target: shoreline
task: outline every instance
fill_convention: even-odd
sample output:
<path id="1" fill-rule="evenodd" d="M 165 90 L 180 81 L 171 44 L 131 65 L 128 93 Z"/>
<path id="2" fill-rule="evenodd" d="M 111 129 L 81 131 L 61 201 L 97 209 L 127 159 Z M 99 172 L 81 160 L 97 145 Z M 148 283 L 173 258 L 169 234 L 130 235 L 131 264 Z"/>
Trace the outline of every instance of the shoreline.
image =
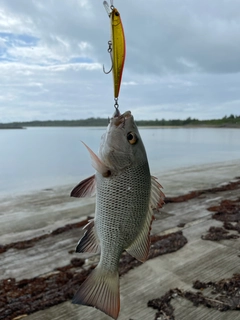
<path id="1" fill-rule="evenodd" d="M 16 126 L 16 127 L 7 126 L 3 127 L 5 126 L 1 127 L 0 125 L 0 130 L 3 129 L 9 129 L 7 130 L 14 129 L 27 129 L 24 127 L 20 127 Z"/>
<path id="2" fill-rule="evenodd" d="M 43 233 L 48 232 L 70 223 L 76 223 L 81 219 L 85 219 L 89 216 L 94 214 L 95 206 L 95 197 L 78 199 L 70 197 L 70 192 L 76 184 L 76 180 L 75 182 L 27 192 L 19 193 L 4 194 L 0 196 L 0 217 L 1 221 L 0 230 L 0 244 L 4 245 L 11 242 L 32 238 L 36 236 L 41 236 Z M 193 190 L 207 189 L 229 181 L 239 175 L 240 171 L 240 161 L 228 161 L 226 162 L 221 162 L 182 168 L 178 168 L 164 172 L 160 171 L 152 173 L 158 180 L 163 187 L 163 191 L 166 197 L 173 197 L 188 193 Z"/>
<path id="3" fill-rule="evenodd" d="M 227 125 L 180 125 L 172 126 L 174 125 L 158 126 L 144 126 L 138 125 L 138 128 L 151 129 L 177 129 L 181 128 L 192 129 L 197 128 L 195 129 L 204 128 L 208 128 L 225 129 L 223 128 L 230 129 L 240 129 L 240 125 L 229 125 L 225 124 Z"/>
<path id="4" fill-rule="evenodd" d="M 190 183 L 189 187 L 185 184 L 186 189 L 188 190 L 196 188 L 202 188 L 210 186 L 214 183 L 220 183 L 225 179 L 231 178 L 230 175 L 234 175 L 234 167 L 236 171 L 239 170 L 239 176 L 240 174 L 240 160 L 220 161 L 207 163 L 188 166 L 176 167 L 165 169 L 158 170 L 158 169 L 153 170 L 150 166 L 151 175 L 156 176 L 161 184 L 163 185 L 165 191 L 170 192 L 172 195 L 172 190 L 176 190 L 172 176 L 175 176 L 178 181 L 181 175 L 186 175 L 188 180 L 191 174 L 202 172 L 202 177 L 200 177 L 201 184 L 197 182 L 186 181 Z M 72 189 L 82 180 L 83 180 L 93 173 L 91 170 L 88 174 L 69 178 L 67 178 L 67 182 L 59 182 L 56 184 L 50 183 L 42 185 L 39 187 L 28 189 L 24 187 L 23 191 L 18 188 L 14 190 L 12 188 L 8 191 L 0 192 L 0 206 L 2 201 L 9 199 L 13 200 L 15 198 L 32 196 L 33 197 L 39 193 L 43 194 L 48 192 L 55 193 L 59 192 L 62 196 L 66 192 L 65 196 L 69 196 Z M 205 172 L 210 172 L 210 176 L 208 177 Z M 211 171 L 217 170 L 220 171 L 215 173 Z M 213 180 L 208 182 L 208 178 L 214 179 Z M 218 178 L 217 176 L 218 172 L 220 175 Z M 62 180 L 66 180 L 65 178 Z"/>
<path id="5" fill-rule="evenodd" d="M 185 129 L 192 128 L 190 129 L 195 128 L 197 129 L 202 128 L 210 128 L 225 129 L 223 128 L 230 129 L 240 129 L 240 124 L 221 124 L 217 125 L 211 124 L 199 124 L 193 125 L 195 124 L 179 125 L 140 125 L 142 124 L 138 125 L 138 128 L 145 129 L 172 129 L 187 128 Z M 76 125 L 76 126 L 61 125 L 47 126 L 49 125 L 39 126 L 27 126 L 27 125 L 23 127 L 13 127 L 9 126 L 3 127 L 0 126 L 0 130 L 3 129 L 9 129 L 9 130 L 13 129 L 17 129 L 38 128 L 97 128 L 101 129 L 102 128 L 106 129 L 107 125 L 105 126 L 80 126 Z"/>

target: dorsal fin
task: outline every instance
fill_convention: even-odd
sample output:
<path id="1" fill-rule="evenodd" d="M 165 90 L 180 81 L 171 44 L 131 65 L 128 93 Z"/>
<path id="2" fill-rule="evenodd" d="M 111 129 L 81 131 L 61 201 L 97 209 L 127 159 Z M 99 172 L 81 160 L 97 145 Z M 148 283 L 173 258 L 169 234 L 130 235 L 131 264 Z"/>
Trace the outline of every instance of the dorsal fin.
<path id="1" fill-rule="evenodd" d="M 80 182 L 71 192 L 70 196 L 73 197 L 81 198 L 86 197 L 90 197 L 94 195 L 95 194 L 96 184 L 95 175 L 93 175 L 89 177 Z"/>
<path id="2" fill-rule="evenodd" d="M 164 202 L 164 195 L 162 191 L 161 190 L 161 185 L 157 182 L 155 177 L 151 177 L 151 191 L 149 207 L 145 222 L 142 228 L 134 242 L 132 243 L 130 247 L 126 249 L 126 251 L 138 260 L 142 262 L 146 261 L 148 257 L 150 245 L 150 237 L 151 225 L 154 218 L 153 211 L 153 209 L 157 209 L 161 207 Z"/>
<path id="3" fill-rule="evenodd" d="M 164 200 L 165 196 L 161 189 L 162 188 L 163 188 L 159 182 L 158 182 L 156 177 L 151 176 L 151 197 L 150 204 L 152 208 L 153 209 L 157 209 L 161 208 L 164 203 Z"/>
<path id="4" fill-rule="evenodd" d="M 142 228 L 137 237 L 134 241 L 129 248 L 126 249 L 127 252 L 138 260 L 142 262 L 146 261 L 148 257 L 150 245 L 150 237 L 151 225 L 153 218 L 153 214 L 151 206 L 149 206 L 149 208 L 145 222 Z"/>

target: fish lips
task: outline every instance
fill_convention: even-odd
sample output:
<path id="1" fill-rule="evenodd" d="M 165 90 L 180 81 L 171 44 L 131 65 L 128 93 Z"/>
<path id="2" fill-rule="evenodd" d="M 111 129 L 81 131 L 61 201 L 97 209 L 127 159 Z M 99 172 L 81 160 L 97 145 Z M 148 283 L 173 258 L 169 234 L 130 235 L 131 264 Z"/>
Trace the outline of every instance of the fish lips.
<path id="1" fill-rule="evenodd" d="M 131 111 L 128 111 L 124 112 L 121 116 L 120 112 L 118 116 L 113 116 L 113 118 L 111 118 L 111 123 L 117 127 L 123 127 L 125 123 L 128 119 L 133 118 L 132 114 L 131 116 Z"/>

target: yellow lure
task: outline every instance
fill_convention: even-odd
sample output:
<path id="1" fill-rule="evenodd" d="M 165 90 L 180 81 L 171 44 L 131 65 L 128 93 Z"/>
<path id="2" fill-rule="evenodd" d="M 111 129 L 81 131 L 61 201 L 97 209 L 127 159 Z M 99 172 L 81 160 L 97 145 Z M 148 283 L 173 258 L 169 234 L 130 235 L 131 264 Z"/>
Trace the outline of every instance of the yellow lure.
<path id="1" fill-rule="evenodd" d="M 112 61 L 113 80 L 114 86 L 114 98 L 117 99 L 119 95 L 120 88 L 125 59 L 126 52 L 125 39 L 124 31 L 119 11 L 113 6 L 111 6 L 111 11 L 109 11 L 109 7 L 107 2 L 105 1 L 104 0 L 104 5 L 106 9 L 108 12 L 110 18 L 112 38 L 111 41 L 111 47 L 109 51 L 111 55 Z"/>

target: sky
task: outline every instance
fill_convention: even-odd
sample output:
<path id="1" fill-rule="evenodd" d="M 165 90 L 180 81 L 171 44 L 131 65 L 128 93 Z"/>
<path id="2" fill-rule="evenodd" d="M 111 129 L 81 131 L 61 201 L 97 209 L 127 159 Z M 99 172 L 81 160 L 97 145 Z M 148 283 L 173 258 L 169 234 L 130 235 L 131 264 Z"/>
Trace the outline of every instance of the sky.
<path id="1" fill-rule="evenodd" d="M 201 119 L 221 118 L 229 114 L 240 115 L 240 0 L 235 0 L 114 0 L 114 5 L 120 12 L 126 39 L 126 57 L 119 99 L 120 112 L 131 110 L 136 119 L 185 119 L 189 117 Z M 114 113 L 113 86 L 112 75 L 103 74 L 102 65 L 107 69 L 112 65 L 107 50 L 110 37 L 110 22 L 101 0 L 1 0 L 0 5 L 0 122 L 66 119 L 85 119 L 91 117 L 109 117 Z"/>

